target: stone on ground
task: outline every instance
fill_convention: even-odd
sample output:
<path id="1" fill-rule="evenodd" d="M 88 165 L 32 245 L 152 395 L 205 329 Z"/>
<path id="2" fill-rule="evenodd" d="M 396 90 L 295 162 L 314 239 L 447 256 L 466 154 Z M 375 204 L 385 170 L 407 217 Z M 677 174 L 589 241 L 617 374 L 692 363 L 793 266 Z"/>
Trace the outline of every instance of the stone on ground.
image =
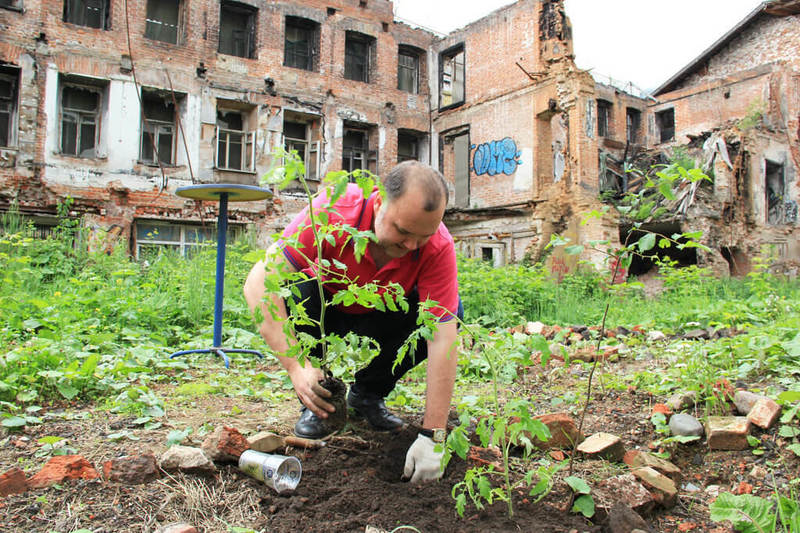
<path id="1" fill-rule="evenodd" d="M 28 489 L 28 483 L 24 472 L 18 468 L 12 468 L 1 475 L 0 476 L 0 497 L 4 497 L 12 494 L 25 493 Z"/>
<path id="2" fill-rule="evenodd" d="M 189 524 L 185 523 L 174 523 L 163 526 L 156 531 L 156 533 L 198 533 L 198 530 L 193 526 Z"/>
<path id="3" fill-rule="evenodd" d="M 538 322 L 527 322 L 525 329 L 525 333 L 529 335 L 541 334 L 545 326 L 542 322 L 536 321 Z"/>
<path id="4" fill-rule="evenodd" d="M 284 447 L 285 443 L 283 437 L 272 432 L 267 431 L 263 431 L 251 436 L 247 439 L 249 448 L 253 450 L 265 453 L 271 453 L 280 448 Z"/>
<path id="5" fill-rule="evenodd" d="M 736 390 L 733 400 L 736 410 L 739 414 L 744 416 L 748 415 L 750 411 L 759 399 L 764 397 L 763 396 L 744 390 Z"/>
<path id="6" fill-rule="evenodd" d="M 139 484 L 143 484 L 160 477 L 160 473 L 155 456 L 151 454 L 146 454 L 137 456 L 125 456 L 110 460 L 103 463 L 103 475 L 106 480 L 111 481 L 134 485 Z"/>
<path id="7" fill-rule="evenodd" d="M 647 336 L 648 340 L 652 342 L 666 339 L 666 335 L 662 332 L 657 330 L 652 330 L 647 333 Z"/>
<path id="8" fill-rule="evenodd" d="M 697 396 L 697 391 L 687 391 L 689 392 L 675 393 L 665 403 L 676 413 L 684 409 L 692 407 L 696 404 Z"/>
<path id="9" fill-rule="evenodd" d="M 160 456 L 159 465 L 163 470 L 170 471 L 180 470 L 181 471 L 199 473 L 212 473 L 216 471 L 216 466 L 202 450 L 198 448 L 179 445 L 173 445 Z"/>
<path id="10" fill-rule="evenodd" d="M 600 432 L 587 437 L 576 449 L 587 456 L 598 458 L 603 458 L 614 462 L 618 462 L 622 460 L 626 450 L 620 438 L 608 433 Z"/>
<path id="11" fill-rule="evenodd" d="M 595 518 L 600 521 L 604 520 L 612 508 L 618 504 L 623 504 L 631 508 L 642 517 L 649 516 L 655 507 L 655 501 L 651 493 L 631 474 L 625 474 L 606 479 L 596 484 L 593 488 L 591 494 L 594 500 L 596 512 Z"/>
<path id="12" fill-rule="evenodd" d="M 77 455 L 64 455 L 51 458 L 42 469 L 28 480 L 28 486 L 31 488 L 42 488 L 65 481 L 81 479 L 94 479 L 99 477 L 98 473 L 95 469 L 84 457 Z"/>
<path id="13" fill-rule="evenodd" d="M 749 434 L 750 424 L 746 417 L 720 416 L 711 416 L 707 418 L 706 425 L 707 442 L 710 449 L 723 450 L 742 450 L 748 448 L 747 435 Z"/>
<path id="14" fill-rule="evenodd" d="M 631 474 L 637 478 L 642 484 L 646 488 L 650 491 L 657 503 L 666 508 L 671 508 L 677 503 L 677 488 L 674 482 L 651 467 L 643 467 L 632 471 Z"/>
<path id="15" fill-rule="evenodd" d="M 576 444 L 582 442 L 584 439 L 583 433 L 579 432 L 576 424 L 573 418 L 568 414 L 563 412 L 540 415 L 533 418 L 540 421 L 547 426 L 551 434 L 551 438 L 544 442 L 537 439 L 532 439 L 535 445 L 541 449 L 560 448 L 572 448 Z"/>
<path id="16" fill-rule="evenodd" d="M 202 444 L 202 448 L 208 457 L 214 461 L 227 462 L 237 462 L 242 453 L 248 449 L 248 443 L 246 439 L 239 431 L 234 428 L 225 426 L 218 426 L 215 430 L 206 437 Z"/>
<path id="17" fill-rule="evenodd" d="M 627 452 L 623 458 L 623 462 L 632 468 L 638 468 L 649 467 L 669 478 L 676 484 L 680 482 L 682 475 L 681 470 L 671 462 L 656 456 L 650 453 L 637 450 L 632 450 Z"/>
<path id="18" fill-rule="evenodd" d="M 747 415 L 747 420 L 763 429 L 769 429 L 777 420 L 781 413 L 781 408 L 773 399 L 762 397 L 755 403 L 750 411 Z"/>
<path id="19" fill-rule="evenodd" d="M 606 530 L 610 533 L 632 533 L 637 530 L 648 531 L 651 529 L 646 521 L 635 511 L 630 506 L 620 503 L 613 506 L 608 512 L 608 516 L 606 524 Z"/>
<path id="20" fill-rule="evenodd" d="M 694 416 L 683 413 L 679 413 L 671 416 L 669 423 L 669 428 L 672 435 L 683 436 L 697 436 L 702 437 L 704 434 L 704 429 L 702 424 Z"/>

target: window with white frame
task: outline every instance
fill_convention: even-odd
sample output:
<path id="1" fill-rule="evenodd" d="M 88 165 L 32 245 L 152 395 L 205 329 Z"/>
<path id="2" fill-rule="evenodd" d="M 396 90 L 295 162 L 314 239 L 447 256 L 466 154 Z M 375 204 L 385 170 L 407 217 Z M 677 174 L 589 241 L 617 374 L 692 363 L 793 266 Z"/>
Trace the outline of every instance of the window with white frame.
<path id="1" fill-rule="evenodd" d="M 189 256 L 194 252 L 199 250 L 199 246 L 215 244 L 216 228 L 214 224 L 204 225 L 175 224 L 163 221 L 147 220 L 136 220 L 136 234 L 135 257 L 140 260 L 150 260 L 167 251 L 171 251 L 182 256 Z"/>
<path id="2" fill-rule="evenodd" d="M 99 29 L 109 29 L 109 0 L 65 0 L 63 19 L 66 22 Z"/>
<path id="3" fill-rule="evenodd" d="M 305 178 L 308 180 L 319 181 L 320 150 L 320 141 L 313 141 L 315 131 L 314 124 L 302 121 L 299 116 L 295 116 L 289 115 L 284 117 L 284 147 L 287 152 L 296 151 L 299 158 L 303 161 L 306 172 Z"/>
<path id="4" fill-rule="evenodd" d="M 19 77 L 18 72 L 13 74 L 11 69 L 0 69 L 0 147 L 10 147 L 15 145 L 16 141 L 16 121 L 17 99 L 17 90 Z"/>
<path id="5" fill-rule="evenodd" d="M 255 157 L 256 131 L 249 131 L 248 124 L 249 114 L 241 110 L 218 109 L 217 114 L 216 145 L 216 168 L 223 170 L 228 170 L 248 172 L 255 172 Z"/>
<path id="6" fill-rule="evenodd" d="M 86 158 L 97 158 L 97 148 L 99 137 L 103 88 L 98 87 L 65 83 L 61 86 L 60 113 L 61 117 L 60 144 L 62 154 Z"/>
<path id="7" fill-rule="evenodd" d="M 180 0 L 148 0 L 146 8 L 146 17 L 145 36 L 151 39 L 174 44 L 178 42 L 180 16 L 181 3 Z"/>
<path id="8" fill-rule="evenodd" d="M 175 129 L 175 105 L 169 96 L 152 90 L 142 89 L 142 96 L 143 113 L 140 144 L 140 161 L 149 164 L 155 164 L 159 162 L 169 165 L 174 164 Z"/>

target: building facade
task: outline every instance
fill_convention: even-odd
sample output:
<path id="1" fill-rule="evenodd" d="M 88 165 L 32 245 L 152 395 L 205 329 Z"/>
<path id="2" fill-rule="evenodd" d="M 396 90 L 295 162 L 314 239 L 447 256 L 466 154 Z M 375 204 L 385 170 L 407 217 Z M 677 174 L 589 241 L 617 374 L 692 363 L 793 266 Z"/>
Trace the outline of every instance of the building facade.
<path id="1" fill-rule="evenodd" d="M 703 241 L 710 249 L 684 260 L 713 266 L 721 273 L 742 273 L 763 244 L 784 260 L 800 259 L 797 243 L 798 95 L 798 1 L 767 2 L 652 95 L 578 69 L 573 61 L 572 30 L 561 0 L 520 0 L 444 37 L 393 19 L 393 3 L 387 0 L 286 1 L 136 0 L 5 0 L 0 9 L 0 212 L 14 205 L 42 225 L 51 221 L 58 202 L 71 196 L 73 213 L 101 234 L 125 237 L 135 255 L 153 245 L 186 248 L 212 236 L 205 225 L 214 218 L 217 205 L 184 200 L 173 194 L 178 186 L 210 182 L 255 184 L 274 163 L 272 155 L 277 146 L 299 152 L 311 183 L 333 170 L 363 168 L 381 174 L 403 159 L 418 159 L 441 169 L 452 191 L 445 220 L 462 253 L 499 264 L 543 259 L 557 276 L 575 270 L 579 258 L 546 247 L 554 232 L 578 242 L 605 240 L 618 244 L 629 228 L 611 216 L 581 223 L 585 213 L 602 208 L 604 200 L 631 188 L 626 169 L 673 159 L 684 150 L 715 177 L 669 223 L 669 230 L 704 229 Z M 256 226 L 264 240 L 302 206 L 302 198 L 290 189 L 267 201 L 231 205 L 230 224 Z M 603 256 L 587 252 L 583 258 L 601 264 Z"/>

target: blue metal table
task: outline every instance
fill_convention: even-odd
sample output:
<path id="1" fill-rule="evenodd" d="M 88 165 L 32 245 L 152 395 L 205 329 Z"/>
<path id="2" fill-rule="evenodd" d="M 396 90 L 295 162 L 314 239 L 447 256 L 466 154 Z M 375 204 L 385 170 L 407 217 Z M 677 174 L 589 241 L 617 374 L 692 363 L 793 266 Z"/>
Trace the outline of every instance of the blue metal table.
<path id="1" fill-rule="evenodd" d="M 211 201 L 219 201 L 218 223 L 217 230 L 217 246 L 213 338 L 213 346 L 209 348 L 186 350 L 176 352 L 170 355 L 170 359 L 183 355 L 193 353 L 213 353 L 219 355 L 223 360 L 226 368 L 230 367 L 230 359 L 227 353 L 244 353 L 256 355 L 263 359 L 263 354 L 256 350 L 239 349 L 222 347 L 222 337 L 224 278 L 227 232 L 228 218 L 227 214 L 229 202 L 257 201 L 272 197 L 271 191 L 256 186 L 233 184 L 202 184 L 178 188 L 175 193 L 179 196 L 196 200 Z"/>

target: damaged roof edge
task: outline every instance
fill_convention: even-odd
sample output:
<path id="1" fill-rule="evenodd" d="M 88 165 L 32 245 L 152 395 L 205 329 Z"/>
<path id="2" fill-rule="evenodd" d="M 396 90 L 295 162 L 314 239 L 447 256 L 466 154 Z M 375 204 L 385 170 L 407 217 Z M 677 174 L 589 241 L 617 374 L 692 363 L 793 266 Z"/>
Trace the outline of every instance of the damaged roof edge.
<path id="1" fill-rule="evenodd" d="M 764 1 L 736 25 L 696 58 L 651 93 L 654 97 L 673 89 L 676 84 L 699 67 L 714 54 L 722 48 L 737 35 L 745 27 L 761 14 L 770 3 L 770 1 Z"/>

